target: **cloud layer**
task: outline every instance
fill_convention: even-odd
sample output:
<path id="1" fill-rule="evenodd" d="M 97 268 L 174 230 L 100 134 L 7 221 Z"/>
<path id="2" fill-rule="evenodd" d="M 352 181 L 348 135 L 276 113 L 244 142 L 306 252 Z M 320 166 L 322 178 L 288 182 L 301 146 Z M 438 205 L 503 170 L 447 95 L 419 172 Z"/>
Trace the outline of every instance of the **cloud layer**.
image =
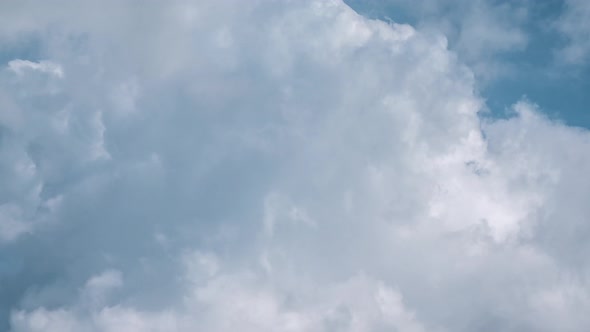
<path id="1" fill-rule="evenodd" d="M 486 106 L 476 92 L 473 71 L 458 60 L 441 34 L 362 17 L 340 1 L 182 1 L 138 3 L 131 1 L 81 2 L 58 11 L 24 2 L 1 9 L 0 41 L 20 57 L 5 62 L 0 77 L 0 328 L 15 332 L 49 331 L 436 331 L 583 331 L 590 323 L 586 313 L 590 310 L 587 249 L 590 182 L 584 175 L 590 164 L 590 132 L 548 120 L 530 100 L 516 102 L 510 119 L 483 119 L 477 114 Z"/>

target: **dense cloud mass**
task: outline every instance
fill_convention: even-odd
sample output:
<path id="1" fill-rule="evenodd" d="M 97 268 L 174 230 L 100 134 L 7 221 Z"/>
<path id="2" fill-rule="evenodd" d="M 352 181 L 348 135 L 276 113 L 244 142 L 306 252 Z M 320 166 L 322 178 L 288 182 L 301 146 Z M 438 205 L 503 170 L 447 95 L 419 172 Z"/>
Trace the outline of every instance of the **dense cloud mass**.
<path id="1" fill-rule="evenodd" d="M 0 6 L 0 43 L 7 57 L 0 71 L 0 329 L 12 332 L 218 331 L 586 331 L 590 325 L 589 237 L 590 193 L 590 132 L 548 120 L 531 100 L 516 101 L 510 117 L 499 120 L 479 116 L 486 104 L 476 93 L 473 71 L 457 59 L 442 34 L 362 17 L 339 0 L 271 1 L 112 1 L 8 1 Z"/>

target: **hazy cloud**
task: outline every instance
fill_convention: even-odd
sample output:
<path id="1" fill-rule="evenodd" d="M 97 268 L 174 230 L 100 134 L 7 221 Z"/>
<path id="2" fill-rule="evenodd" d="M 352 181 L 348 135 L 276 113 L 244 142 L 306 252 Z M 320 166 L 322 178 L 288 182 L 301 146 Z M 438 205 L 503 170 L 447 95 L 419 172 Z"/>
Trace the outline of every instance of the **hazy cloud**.
<path id="1" fill-rule="evenodd" d="M 590 42 L 587 37 L 590 30 L 590 5 L 587 1 L 579 0 L 566 0 L 564 12 L 555 23 L 557 28 L 567 40 L 566 46 L 558 52 L 559 59 L 566 63 L 578 65 L 583 64 L 587 64 L 590 53 Z"/>

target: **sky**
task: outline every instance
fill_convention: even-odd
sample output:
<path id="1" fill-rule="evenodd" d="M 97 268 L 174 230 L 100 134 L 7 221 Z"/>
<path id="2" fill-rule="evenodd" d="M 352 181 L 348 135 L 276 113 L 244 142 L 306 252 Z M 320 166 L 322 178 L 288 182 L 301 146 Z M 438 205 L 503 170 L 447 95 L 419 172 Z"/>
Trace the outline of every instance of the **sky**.
<path id="1" fill-rule="evenodd" d="M 590 179 L 585 175 L 590 167 L 590 46 L 590 1 L 580 0 L 531 1 L 278 0 L 147 0 L 65 1 L 6 0 L 0 3 L 0 332 L 186 332 L 265 331 L 356 332 L 587 331 L 590 326 L 590 204 Z"/>
<path id="2" fill-rule="evenodd" d="M 590 17 L 590 7 L 583 1 L 548 0 L 544 1 L 520 0 L 516 1 L 490 0 L 463 1 L 453 0 L 438 1 L 430 0 L 423 1 L 419 4 L 403 0 L 349 0 L 345 2 L 360 13 L 368 17 L 405 23 L 444 34 L 448 38 L 449 46 L 479 77 L 478 83 L 479 93 L 486 99 L 488 108 L 498 116 L 503 116 L 514 102 L 524 96 L 543 106 L 543 112 L 555 120 L 559 120 L 573 126 L 590 127 L 590 114 L 586 106 L 590 101 L 590 70 L 588 65 L 590 45 L 584 35 L 588 28 Z M 567 106 L 562 102 L 568 100 Z"/>

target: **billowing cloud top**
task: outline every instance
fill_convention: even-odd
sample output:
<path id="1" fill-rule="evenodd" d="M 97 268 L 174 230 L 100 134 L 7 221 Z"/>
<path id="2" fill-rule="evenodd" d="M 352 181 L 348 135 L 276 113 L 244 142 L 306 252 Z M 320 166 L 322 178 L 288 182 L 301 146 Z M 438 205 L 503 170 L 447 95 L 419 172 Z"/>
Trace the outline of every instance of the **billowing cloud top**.
<path id="1" fill-rule="evenodd" d="M 590 325 L 589 245 L 590 185 L 590 132 L 548 120 L 532 102 L 523 100 L 515 104 L 511 118 L 483 120 L 478 114 L 486 105 L 476 92 L 473 71 L 458 60 L 441 34 L 362 17 L 340 1 L 197 1 L 139 2 L 129 1 L 28 2 L 9 2 L 1 6 L 0 41 L 13 56 L 2 64 L 0 80 L 0 329 L 16 332 L 175 331 L 586 331 Z"/>

